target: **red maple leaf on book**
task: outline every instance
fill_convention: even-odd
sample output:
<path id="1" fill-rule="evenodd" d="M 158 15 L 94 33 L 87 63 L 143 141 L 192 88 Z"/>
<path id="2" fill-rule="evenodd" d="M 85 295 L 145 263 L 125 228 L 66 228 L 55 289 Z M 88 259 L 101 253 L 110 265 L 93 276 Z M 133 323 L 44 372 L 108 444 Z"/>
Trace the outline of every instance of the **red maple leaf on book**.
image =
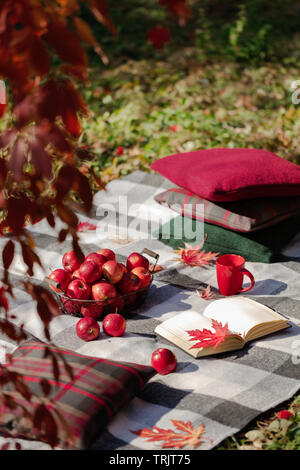
<path id="1" fill-rule="evenodd" d="M 210 264 L 213 260 L 219 253 L 207 252 L 201 249 L 207 237 L 207 235 L 201 244 L 196 246 L 192 246 L 184 242 L 185 248 L 179 248 L 179 250 L 173 250 L 180 255 L 180 258 L 177 258 L 177 260 L 185 264 L 192 266 L 197 266 L 202 267 Z"/>
<path id="2" fill-rule="evenodd" d="M 211 346 L 215 349 L 224 341 L 226 336 L 231 336 L 228 332 L 228 322 L 223 327 L 222 323 L 212 319 L 212 327 L 214 328 L 214 332 L 205 328 L 202 330 L 197 329 L 195 330 L 188 330 L 187 332 L 191 337 L 188 341 L 196 341 L 198 342 L 189 349 L 199 348 L 203 348 Z"/>
<path id="3" fill-rule="evenodd" d="M 151 429 L 146 428 L 131 432 L 137 435 L 142 438 L 146 438 L 148 442 L 162 441 L 161 448 L 178 448 L 180 449 L 188 445 L 194 448 L 197 448 L 201 444 L 204 439 L 209 439 L 203 436 L 205 428 L 203 424 L 201 424 L 196 428 L 193 427 L 190 421 L 186 422 L 179 420 L 170 420 L 175 427 L 178 432 L 171 429 L 167 429 L 159 428 L 155 426 Z"/>

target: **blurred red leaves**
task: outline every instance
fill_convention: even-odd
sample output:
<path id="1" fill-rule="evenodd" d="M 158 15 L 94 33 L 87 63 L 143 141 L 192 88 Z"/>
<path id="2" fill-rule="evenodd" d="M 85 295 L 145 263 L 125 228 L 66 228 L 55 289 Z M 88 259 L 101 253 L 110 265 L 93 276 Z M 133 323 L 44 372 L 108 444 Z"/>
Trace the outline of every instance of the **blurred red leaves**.
<path id="1" fill-rule="evenodd" d="M 148 41 L 152 43 L 154 47 L 158 49 L 162 49 L 166 43 L 170 41 L 170 34 L 169 30 L 162 26 L 158 25 L 149 30 L 147 35 Z"/>
<path id="2" fill-rule="evenodd" d="M 172 14 L 178 18 L 180 26 L 185 26 L 188 18 L 190 18 L 191 14 L 191 10 L 188 3 L 189 3 L 188 0 L 159 0 L 159 4 L 166 7 L 170 12 Z"/>
<path id="3" fill-rule="evenodd" d="M 70 233 L 73 240 L 73 248 L 80 260 L 83 256 L 78 241 L 78 218 L 74 210 L 80 210 L 88 214 L 92 206 L 92 194 L 89 179 L 93 178 L 101 190 L 105 187 L 91 166 L 88 172 L 84 162 L 90 155 L 77 144 L 81 131 L 80 117 L 88 112 L 80 90 L 80 82 L 88 80 L 87 70 L 88 62 L 86 48 L 91 46 L 106 65 L 108 58 L 95 38 L 88 24 L 79 16 L 81 3 L 87 4 L 95 18 L 115 36 L 117 31 L 109 16 L 109 9 L 107 0 L 57 0 L 53 2 L 38 0 L 1 0 L 0 5 L 0 79 L 5 81 L 8 91 L 9 103 L 0 102 L 0 119 L 8 109 L 11 114 L 10 127 L 0 134 L 0 205 L 1 211 L 0 236 L 7 236 L 2 253 L 4 272 L 0 289 L 0 309 L 6 313 L 0 324 L 0 330 L 18 342 L 26 337 L 25 333 L 8 321 L 9 304 L 7 295 L 13 296 L 13 285 L 9 278 L 9 271 L 18 246 L 29 276 L 33 276 L 35 264 L 41 266 L 42 262 L 35 250 L 35 242 L 25 227 L 46 218 L 51 227 L 55 226 L 56 216 L 66 225 L 61 230 L 58 238 L 61 242 Z M 50 340 L 49 324 L 60 311 L 51 293 L 40 285 L 25 281 L 24 287 L 28 294 L 36 301 L 38 314 L 44 326 L 46 338 Z M 38 434 L 43 434 L 53 447 L 57 442 L 57 425 L 51 412 L 42 404 L 37 406 L 33 416 L 21 406 L 25 418 L 31 420 Z M 1 373 L 4 367 L 0 365 L 0 382 L 11 381 L 22 395 L 30 400 L 30 393 L 20 378 L 6 368 L 6 374 Z M 149 40 L 159 49 L 170 40 L 170 32 L 165 27 L 155 27 L 148 35 Z M 188 15 L 184 0 L 174 2 L 160 1 L 163 6 L 167 8 L 183 22 Z M 4 393 L 0 393 L 0 402 L 12 408 L 19 406 Z M 49 392 L 49 385 L 44 381 L 41 386 L 46 397 Z M 53 357 L 53 375 L 57 377 L 57 360 Z M 67 433 L 67 423 L 63 423 Z"/>
<path id="4" fill-rule="evenodd" d="M 63 61 L 71 64 L 75 66 L 87 66 L 87 57 L 85 52 L 77 35 L 71 30 L 60 20 L 57 19 L 49 23 L 45 37 L 45 38 L 50 46 L 54 49 L 57 54 Z"/>

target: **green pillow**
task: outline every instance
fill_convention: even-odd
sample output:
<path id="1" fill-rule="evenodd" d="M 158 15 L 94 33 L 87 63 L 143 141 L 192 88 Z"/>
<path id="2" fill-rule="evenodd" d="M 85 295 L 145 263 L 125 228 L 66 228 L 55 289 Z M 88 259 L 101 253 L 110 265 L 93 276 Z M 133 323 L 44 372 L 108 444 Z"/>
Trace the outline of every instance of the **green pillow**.
<path id="1" fill-rule="evenodd" d="M 218 252 L 220 255 L 228 253 L 242 255 L 247 261 L 260 262 L 269 262 L 276 261 L 283 248 L 300 230 L 300 217 L 293 218 L 282 222 L 274 226 L 254 232 L 242 233 L 229 230 L 219 226 L 207 223 L 200 221 L 181 216 L 178 216 L 167 223 L 160 226 L 159 230 L 154 233 L 154 236 L 159 239 L 165 244 L 175 249 L 184 247 L 184 242 L 194 245 L 200 244 L 205 234 L 207 237 L 202 248 L 206 251 Z"/>

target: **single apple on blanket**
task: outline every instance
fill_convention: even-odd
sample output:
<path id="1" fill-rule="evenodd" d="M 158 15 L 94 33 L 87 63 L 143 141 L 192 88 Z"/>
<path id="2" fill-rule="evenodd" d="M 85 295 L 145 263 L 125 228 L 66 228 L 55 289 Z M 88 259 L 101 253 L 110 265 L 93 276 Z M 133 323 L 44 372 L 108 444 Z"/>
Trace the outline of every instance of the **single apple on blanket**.
<path id="1" fill-rule="evenodd" d="M 70 251 L 66 253 L 65 253 L 62 259 L 62 263 L 65 270 L 69 272 L 73 272 L 77 270 L 80 266 L 81 264 L 76 255 L 74 251 Z"/>
<path id="2" fill-rule="evenodd" d="M 119 282 L 122 278 L 124 273 L 124 270 L 120 264 L 113 260 L 108 260 L 102 267 L 102 273 L 103 275 L 110 283 L 115 284 Z"/>
<path id="3" fill-rule="evenodd" d="M 80 278 L 84 280 L 86 283 L 90 284 L 94 282 L 99 279 L 100 279 L 102 272 L 102 266 L 98 264 L 94 263 L 96 262 L 85 260 L 81 265 L 79 269 Z"/>
<path id="4" fill-rule="evenodd" d="M 126 264 L 128 271 L 132 271 L 133 269 L 138 267 L 142 267 L 148 270 L 149 270 L 149 260 L 145 257 L 139 253 L 134 252 L 130 254 L 127 259 L 127 264 Z"/>
<path id="5" fill-rule="evenodd" d="M 140 280 L 140 288 L 144 288 L 150 285 L 151 281 L 151 275 L 149 271 L 146 268 L 142 267 L 137 267 L 132 270 L 131 273 L 135 274 Z"/>
<path id="6" fill-rule="evenodd" d="M 114 251 L 110 249 L 105 248 L 97 251 L 97 253 L 102 255 L 108 260 L 115 260 L 116 257 Z"/>
<path id="7" fill-rule="evenodd" d="M 100 281 L 92 285 L 92 298 L 97 301 L 102 301 L 111 304 L 113 301 L 118 295 L 116 288 L 113 285 L 106 281 Z"/>
<path id="8" fill-rule="evenodd" d="M 100 327 L 97 321 L 94 319 L 90 317 L 84 317 L 77 322 L 76 326 L 76 330 L 77 336 L 85 341 L 89 341 L 96 340 L 98 337 L 100 333 Z"/>
<path id="9" fill-rule="evenodd" d="M 151 364 L 154 369 L 161 375 L 166 375 L 170 373 L 175 371 L 177 366 L 177 361 L 176 357 L 173 352 L 168 349 L 164 348 L 160 348 L 153 352 L 151 359 Z"/>
<path id="10" fill-rule="evenodd" d="M 57 291 L 61 290 L 66 291 L 68 285 L 71 281 L 71 274 L 63 269 L 55 269 L 49 276 L 50 279 L 54 281 L 58 284 L 60 289 L 58 289 L 52 286 L 50 286 L 53 290 Z"/>
<path id="11" fill-rule="evenodd" d="M 123 335 L 126 329 L 126 322 L 125 318 L 121 315 L 117 313 L 113 313 L 106 315 L 103 321 L 103 329 L 106 334 L 110 336 L 117 337 L 119 337 Z"/>
<path id="12" fill-rule="evenodd" d="M 83 316 L 84 317 L 90 317 L 96 319 L 100 318 L 102 316 L 103 312 L 103 305 L 100 303 L 96 303 L 90 302 L 92 303 L 87 303 L 81 307 L 81 313 Z"/>

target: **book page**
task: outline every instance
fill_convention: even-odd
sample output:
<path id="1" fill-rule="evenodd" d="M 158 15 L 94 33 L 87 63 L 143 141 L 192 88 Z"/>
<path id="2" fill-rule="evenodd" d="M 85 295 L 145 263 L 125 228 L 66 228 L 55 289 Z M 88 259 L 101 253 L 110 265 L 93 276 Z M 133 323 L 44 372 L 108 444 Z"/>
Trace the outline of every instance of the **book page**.
<path id="1" fill-rule="evenodd" d="M 241 334 L 244 338 L 250 329 L 262 323 L 278 321 L 287 321 L 284 317 L 265 306 L 246 297 L 231 296 L 223 299 L 215 300 L 206 307 L 203 313 L 205 317 L 216 320 L 222 323 L 223 325 L 228 322 L 229 331 Z"/>
<path id="2" fill-rule="evenodd" d="M 160 325 L 156 327 L 155 331 L 168 339 L 168 332 L 170 332 L 175 336 L 179 338 L 186 343 L 187 348 L 191 347 L 194 343 L 189 341 L 190 337 L 188 333 L 185 332 L 188 330 L 193 330 L 197 329 L 201 330 L 204 328 L 211 330 L 211 320 L 205 317 L 201 314 L 193 310 L 187 310 L 182 313 L 178 314 L 171 318 L 165 321 Z"/>

